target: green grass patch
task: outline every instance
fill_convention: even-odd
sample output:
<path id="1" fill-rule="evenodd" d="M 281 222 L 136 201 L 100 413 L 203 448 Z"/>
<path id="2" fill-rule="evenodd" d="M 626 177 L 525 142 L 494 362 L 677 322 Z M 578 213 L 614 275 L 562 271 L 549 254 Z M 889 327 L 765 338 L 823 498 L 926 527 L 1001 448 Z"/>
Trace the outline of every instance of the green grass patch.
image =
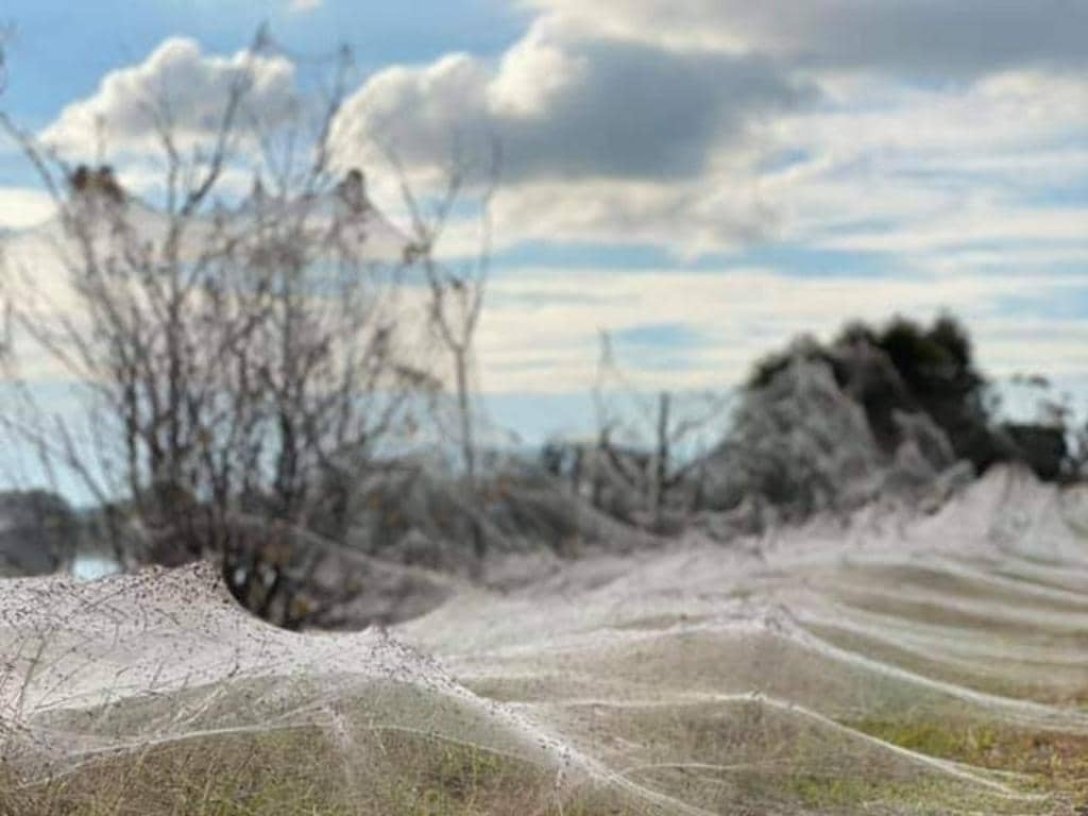
<path id="1" fill-rule="evenodd" d="M 955 761 L 979 768 L 1022 774 L 1032 780 L 1030 787 L 1081 807 L 1088 806 L 1088 737 L 1049 731 L 1036 731 L 968 720 L 947 719 L 939 721 L 921 719 L 905 720 L 863 719 L 846 723 L 850 727 L 904 748 L 931 756 Z"/>

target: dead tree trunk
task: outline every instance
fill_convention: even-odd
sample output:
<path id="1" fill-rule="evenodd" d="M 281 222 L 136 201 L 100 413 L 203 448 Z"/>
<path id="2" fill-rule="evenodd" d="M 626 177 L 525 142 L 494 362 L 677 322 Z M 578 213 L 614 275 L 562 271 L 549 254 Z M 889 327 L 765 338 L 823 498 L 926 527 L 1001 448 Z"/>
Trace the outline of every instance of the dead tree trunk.
<path id="1" fill-rule="evenodd" d="M 655 524 L 659 523 L 663 514 L 668 486 L 670 450 L 669 437 L 669 426 L 670 396 L 666 391 L 659 394 L 656 441 L 651 487 L 651 507 Z"/>

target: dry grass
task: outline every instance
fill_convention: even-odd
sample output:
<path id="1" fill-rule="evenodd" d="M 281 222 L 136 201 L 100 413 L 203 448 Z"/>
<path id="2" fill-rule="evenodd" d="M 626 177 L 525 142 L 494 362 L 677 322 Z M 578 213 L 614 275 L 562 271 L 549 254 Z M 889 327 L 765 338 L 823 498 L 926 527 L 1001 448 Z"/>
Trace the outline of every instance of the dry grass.
<path id="1" fill-rule="evenodd" d="M 217 694 L 214 687 L 191 689 L 168 698 L 137 698 L 92 709 L 39 718 L 39 724 L 54 734 L 80 734 L 119 745 L 140 746 L 91 757 L 57 771 L 25 780 L 0 763 L 0 816 L 256 816 L 268 813 L 277 816 L 477 816 L 514 813 L 520 816 L 583 816 L 656 813 L 574 773 L 560 775 L 553 756 L 537 747 L 539 756 L 516 735 L 497 727 L 487 712 L 465 701 L 404 683 L 376 681 L 357 688 L 351 695 L 324 699 L 308 724 L 270 726 L 275 719 L 315 698 L 315 690 L 304 683 L 281 689 L 261 681 L 238 684 L 229 694 Z M 165 717 L 185 719 L 191 735 L 153 739 Z"/>
<path id="2" fill-rule="evenodd" d="M 345 763 L 345 754 L 317 729 L 291 729 L 282 731 L 181 740 L 84 764 L 71 772 L 19 788 L 10 774 L 0 782 L 0 815 L 9 816 L 145 816 L 163 814 L 174 816 L 393 816 L 406 813 L 421 816 L 482 816 L 486 814 L 518 814 L 522 816 L 592 816 L 596 814 L 647 813 L 610 792 L 586 787 L 562 791 L 556 789 L 554 772 L 484 749 L 429 737 L 392 731 L 372 733 L 366 742 L 353 748 L 368 761 Z"/>

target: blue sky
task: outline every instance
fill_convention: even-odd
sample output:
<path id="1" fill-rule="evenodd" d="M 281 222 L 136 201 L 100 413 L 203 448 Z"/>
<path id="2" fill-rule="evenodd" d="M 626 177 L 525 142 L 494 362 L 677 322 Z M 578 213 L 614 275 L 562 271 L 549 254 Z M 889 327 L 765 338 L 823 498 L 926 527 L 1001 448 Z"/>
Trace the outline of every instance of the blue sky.
<path id="1" fill-rule="evenodd" d="M 353 45 L 361 70 L 372 71 L 396 62 L 417 63 L 430 61 L 453 50 L 495 55 L 516 39 L 527 15 L 498 0 L 453 0 L 429 4 L 424 12 L 413 13 L 406 4 L 329 0 L 308 11 L 281 0 L 270 2 L 191 0 L 159 0 L 139 3 L 111 0 L 77 3 L 13 1 L 5 4 L 4 20 L 16 28 L 11 57 L 19 68 L 12 75 L 9 104 L 40 125 L 52 120 L 63 105 L 93 93 L 105 72 L 140 62 L 164 40 L 175 35 L 195 38 L 211 52 L 237 52 L 264 22 L 302 55 L 314 56 L 329 52 L 344 41 Z"/>
<path id="2" fill-rule="evenodd" d="M 1041 370 L 1073 381 L 1088 377 L 1088 34 L 1088 3 L 1051 0 L 798 0 L 780 4 L 733 0 L 452 0 L 406 3 L 335 0 L 158 0 L 154 2 L 9 0 L 3 13 L 15 28 L 9 44 L 9 84 L 0 107 L 74 156 L 91 152 L 90 115 L 117 123 L 110 136 L 123 181 L 138 190 L 146 179 L 132 97 L 117 91 L 173 85 L 191 93 L 193 109 L 264 21 L 282 48 L 261 103 L 273 106 L 343 42 L 353 47 L 358 68 L 338 128 L 345 161 L 367 167 L 375 197 L 396 219 L 398 203 L 372 145 L 393 143 L 412 177 L 424 180 L 447 158 L 453 132 L 473 150 L 492 137 L 504 144 L 504 174 L 494 205 L 496 250 L 489 304 L 479 335 L 480 382 L 502 414 L 534 428 L 571 422 L 559 405 L 583 407 L 595 374 L 599 332 L 609 331 L 632 384 L 647 388 L 722 388 L 741 380 L 755 357 L 804 331 L 827 336 L 849 318 L 885 319 L 898 312 L 925 319 L 950 309 L 969 322 L 983 366 L 998 376 Z M 0 227 L 23 230 L 50 214 L 28 166 L 6 145 L 0 145 Z M 474 246 L 471 222 L 452 227 L 445 250 L 454 258 Z"/>

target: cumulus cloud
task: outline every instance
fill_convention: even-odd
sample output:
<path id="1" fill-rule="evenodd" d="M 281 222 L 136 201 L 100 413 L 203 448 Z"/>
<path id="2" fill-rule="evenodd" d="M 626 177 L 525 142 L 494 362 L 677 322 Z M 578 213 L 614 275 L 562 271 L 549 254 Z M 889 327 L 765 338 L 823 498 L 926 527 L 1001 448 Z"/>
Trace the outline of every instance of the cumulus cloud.
<path id="1" fill-rule="evenodd" d="M 502 143 L 504 179 L 512 183 L 540 180 L 595 178 L 637 179 L 690 177 L 706 170 L 711 147 L 743 142 L 761 115 L 790 108 L 804 97 L 803 89 L 770 62 L 761 58 L 733 56 L 714 51 L 677 53 L 637 43 L 569 37 L 563 28 L 542 20 L 493 67 L 468 55 L 454 55 L 421 69 L 393 68 L 374 75 L 343 109 L 337 137 L 345 147 L 378 140 L 392 146 L 406 163 L 430 163 L 449 153 L 454 134 L 469 142 L 491 137 Z"/>
<path id="2" fill-rule="evenodd" d="M 502 149 L 502 189 L 495 208 L 501 239 L 671 241 L 677 235 L 712 248 L 766 233 L 767 216 L 748 178 L 763 152 L 767 125 L 776 116 L 808 101 L 814 91 L 766 58 L 710 50 L 677 52 L 645 44 L 586 36 L 553 19 L 541 19 L 495 63 L 465 54 L 451 55 L 423 67 L 396 66 L 374 74 L 344 105 L 333 133 L 338 152 L 346 164 L 381 162 L 379 148 L 392 150 L 409 171 L 422 177 L 441 168 L 456 150 L 475 158 L 477 168 L 487 168 L 486 149 L 494 142 Z"/>
<path id="3" fill-rule="evenodd" d="M 746 0 L 594 0 L 524 0 L 522 5 L 556 14 L 586 29 L 608 34 L 684 47 L 721 47 L 737 51 L 756 50 L 820 68 L 862 69 L 972 75 L 1030 65 L 1063 68 L 1088 65 L 1088 5 L 1074 0 L 866 0 L 793 0 L 789 4 Z"/>
<path id="4" fill-rule="evenodd" d="M 233 88 L 246 87 L 245 102 L 247 114 L 259 117 L 262 122 L 275 123 L 290 115 L 295 105 L 295 69 L 285 58 L 240 52 L 230 57 L 203 54 L 200 45 L 191 39 L 176 37 L 165 40 L 143 63 L 110 72 L 103 78 L 96 93 L 65 108 L 55 122 L 42 133 L 43 140 L 69 157 L 95 156 L 101 146 L 113 153 L 149 153 L 159 150 L 157 127 L 164 124 L 171 129 L 181 146 L 193 146 L 215 135 Z"/>
<path id="5" fill-rule="evenodd" d="M 837 233 L 827 239 L 840 247 L 869 248 L 882 220 L 897 225 L 939 219 L 966 208 L 999 224 L 1006 209 L 1023 224 L 1024 197 L 1036 199 L 1068 168 L 1052 168 L 1045 177 L 1024 172 L 1077 143 L 1088 130 L 1087 7 L 1063 0 L 1026 4 L 1001 0 L 800 0 L 789 5 L 732 0 L 527 0 L 540 14 L 523 37 L 493 62 L 462 53 L 421 67 L 392 67 L 373 76 L 348 103 L 336 130 L 344 153 L 372 162 L 360 148 L 376 140 L 393 148 L 412 172 L 437 168 L 450 156 L 451 146 L 496 141 L 505 149 L 503 188 L 494 206 L 500 242 L 533 239 L 663 244 L 683 256 L 732 249 L 747 241 Z M 853 240 L 836 234 L 855 225 L 870 232 Z M 921 72 L 943 81 L 919 82 Z"/>

